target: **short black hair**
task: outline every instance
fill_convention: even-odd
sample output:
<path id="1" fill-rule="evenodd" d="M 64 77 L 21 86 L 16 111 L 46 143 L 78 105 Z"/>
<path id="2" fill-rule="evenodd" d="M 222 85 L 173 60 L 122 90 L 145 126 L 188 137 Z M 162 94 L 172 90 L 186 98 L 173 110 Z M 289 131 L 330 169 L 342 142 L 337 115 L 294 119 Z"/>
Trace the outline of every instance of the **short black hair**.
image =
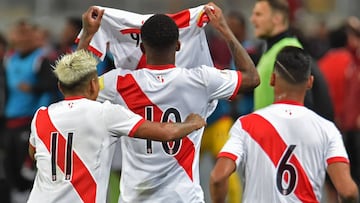
<path id="1" fill-rule="evenodd" d="M 293 84 L 298 84 L 305 83 L 308 79 L 311 73 L 311 58 L 302 48 L 291 46 L 287 46 L 282 48 L 278 54 L 274 66 L 274 71 L 280 74 L 282 78 L 284 78 L 288 83 Z"/>
<path id="2" fill-rule="evenodd" d="M 141 28 L 141 38 L 143 42 L 144 42 L 153 48 L 158 49 L 167 49 L 171 47 L 173 45 L 175 45 L 179 38 L 179 31 L 178 27 L 172 18 L 164 14 L 155 14 L 145 21 Z"/>
<path id="3" fill-rule="evenodd" d="M 341 25 L 341 26 L 332 30 L 330 30 L 329 35 L 329 40 L 330 48 L 336 48 L 345 47 L 347 43 L 347 29 L 346 25 Z"/>

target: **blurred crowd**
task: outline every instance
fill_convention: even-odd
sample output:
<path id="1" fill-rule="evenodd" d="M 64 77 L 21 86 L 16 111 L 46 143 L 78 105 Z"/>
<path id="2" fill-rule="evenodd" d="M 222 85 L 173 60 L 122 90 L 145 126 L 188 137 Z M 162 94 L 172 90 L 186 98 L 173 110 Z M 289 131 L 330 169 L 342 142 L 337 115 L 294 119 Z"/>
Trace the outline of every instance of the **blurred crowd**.
<path id="1" fill-rule="evenodd" d="M 63 98 L 57 87 L 57 80 L 52 71 L 52 67 L 57 59 L 62 55 L 74 51 L 76 48 L 75 40 L 82 27 L 82 22 L 80 17 L 68 17 L 66 21 L 59 39 L 53 40 L 48 30 L 38 25 L 33 24 L 25 20 L 19 20 L 0 36 L 0 78 L 1 87 L 0 108 L 1 123 L 0 138 L 0 202 L 25 202 L 30 188 L 31 189 L 35 174 L 35 169 L 34 164 L 28 156 L 28 141 L 29 137 L 31 120 L 36 110 L 42 106 L 46 106 Z M 99 75 L 104 72 L 107 68 L 113 67 L 111 60 L 98 64 Z"/>
<path id="2" fill-rule="evenodd" d="M 25 20 L 21 20 L 12 25 L 6 32 L 0 35 L 0 169 L 0 202 L 25 202 L 27 194 L 32 185 L 35 173 L 33 163 L 28 156 L 28 141 L 31 119 L 37 108 L 62 99 L 57 87 L 57 81 L 52 72 L 52 66 L 58 57 L 76 49 L 75 40 L 82 27 L 80 16 L 78 18 L 68 17 L 59 39 L 54 40 L 49 31 L 39 25 L 31 24 Z M 360 108 L 358 100 L 360 96 L 360 20 L 355 17 L 348 17 L 338 27 L 330 28 L 323 24 L 311 36 L 305 35 L 301 27 L 292 21 L 290 30 L 301 42 L 305 50 L 313 56 L 313 60 L 323 78 L 327 87 L 320 91 L 328 91 L 331 100 L 312 108 L 326 118 L 335 122 L 343 135 L 344 141 L 350 157 L 352 175 L 359 186 L 360 182 L 360 167 L 358 162 L 360 154 Z M 264 41 L 247 36 L 251 25 L 248 19 L 240 11 L 228 11 L 228 23 L 236 36 L 246 49 L 256 65 L 266 47 Z M 218 114 L 214 114 L 214 121 L 225 116 L 233 119 L 253 111 L 253 91 L 243 95 L 233 102 L 225 101 L 218 106 Z M 224 41 L 211 29 L 206 30 L 210 50 L 215 66 L 220 69 L 233 67 L 232 57 Z M 113 60 L 109 52 L 105 61 L 99 64 L 98 69 L 99 75 L 113 68 Z"/>

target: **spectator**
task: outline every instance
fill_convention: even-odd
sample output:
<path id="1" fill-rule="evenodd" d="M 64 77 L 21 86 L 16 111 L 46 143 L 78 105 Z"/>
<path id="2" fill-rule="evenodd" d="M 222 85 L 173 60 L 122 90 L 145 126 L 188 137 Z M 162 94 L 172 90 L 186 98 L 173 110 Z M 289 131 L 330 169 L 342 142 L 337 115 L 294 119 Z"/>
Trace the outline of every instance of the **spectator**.
<path id="1" fill-rule="evenodd" d="M 7 180 L 6 181 L 5 169 L 5 165 L 4 161 L 5 155 L 4 135 L 5 129 L 5 115 L 4 115 L 6 99 L 6 81 L 4 65 L 4 61 L 3 61 L 7 47 L 7 42 L 5 38 L 1 33 L 0 35 L 0 202 L 9 203 L 10 201 L 10 192 Z"/>
<path id="2" fill-rule="evenodd" d="M 57 48 L 59 52 L 59 55 L 63 54 L 70 53 L 76 50 L 77 46 L 75 42 L 77 36 L 80 32 L 82 27 L 82 22 L 81 18 L 77 17 L 67 17 L 65 21 L 65 24 L 60 35 L 59 44 L 58 42 Z"/>
<path id="3" fill-rule="evenodd" d="M 348 48 L 351 54 L 352 58 L 352 62 L 347 68 L 345 74 L 345 79 L 344 106 L 344 110 L 341 117 L 342 127 L 344 134 L 345 144 L 347 148 L 349 154 L 351 165 L 351 172 L 353 177 L 358 185 L 360 187 L 360 110 L 359 106 L 360 90 L 360 20 L 355 17 L 350 17 L 347 24 L 348 40 Z"/>
<path id="4" fill-rule="evenodd" d="M 56 90 L 56 80 L 52 73 L 49 61 L 46 59 L 44 51 L 35 40 L 36 36 L 35 30 L 33 26 L 25 21 L 20 21 L 11 29 L 11 43 L 13 50 L 12 54 L 8 57 L 5 63 L 6 84 L 7 92 L 7 98 L 5 106 L 5 121 L 6 129 L 4 134 L 5 156 L 5 161 L 6 177 L 11 185 L 9 187 L 13 194 L 21 193 L 13 197 L 25 198 L 32 184 L 34 172 L 32 162 L 27 155 L 27 140 L 29 135 L 31 118 L 39 106 L 43 105 L 47 105 L 51 102 L 51 98 L 48 92 Z"/>
<path id="5" fill-rule="evenodd" d="M 255 28 L 255 33 L 256 37 L 266 40 L 266 50 L 261 57 L 257 67 L 261 79 L 261 83 L 254 91 L 254 109 L 256 110 L 271 104 L 274 99 L 274 94 L 271 86 L 270 85 L 270 76 L 272 71 L 276 56 L 282 47 L 287 46 L 291 46 L 302 47 L 302 46 L 298 39 L 291 34 L 289 27 L 289 8 L 286 0 L 258 0 L 253 10 L 251 21 Z M 316 63 L 312 63 L 312 73 L 315 78 L 312 91 L 308 91 L 305 100 L 305 105 L 327 119 L 333 120 L 333 109 L 326 83 L 319 69 L 316 65 Z"/>
<path id="6" fill-rule="evenodd" d="M 346 70 L 350 65 L 352 63 L 353 59 L 350 49 L 351 45 L 347 46 L 347 41 L 346 26 L 341 26 L 335 30 L 330 32 L 330 43 L 334 48 L 330 49 L 318 62 L 321 71 L 328 85 L 330 94 L 334 109 L 334 120 L 337 126 L 342 130 L 341 115 L 344 111 L 345 85 L 345 74 Z"/>

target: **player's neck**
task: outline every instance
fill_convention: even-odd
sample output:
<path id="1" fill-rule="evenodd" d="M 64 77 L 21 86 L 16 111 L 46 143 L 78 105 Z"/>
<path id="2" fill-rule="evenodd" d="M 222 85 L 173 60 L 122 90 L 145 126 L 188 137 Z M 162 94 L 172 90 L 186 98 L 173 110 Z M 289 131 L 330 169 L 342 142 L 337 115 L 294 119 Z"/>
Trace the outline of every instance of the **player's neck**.
<path id="1" fill-rule="evenodd" d="M 304 102 L 304 98 L 305 94 L 301 94 L 292 92 L 288 92 L 284 91 L 285 92 L 280 92 L 274 95 L 274 101 L 275 103 L 285 101 L 290 101 L 303 104 Z"/>
<path id="2" fill-rule="evenodd" d="M 147 64 L 152 65 L 160 65 L 175 64 L 175 59 L 172 59 L 164 57 L 162 58 L 154 58 L 147 60 Z"/>
<path id="3" fill-rule="evenodd" d="M 167 53 L 161 52 L 150 52 L 150 53 L 148 52 L 146 56 L 146 60 L 147 64 L 152 65 L 162 65 L 171 64 L 175 64 L 175 52 L 173 53 L 165 52 Z"/>
<path id="4" fill-rule="evenodd" d="M 81 92 L 75 92 L 73 93 L 64 93 L 64 97 L 65 99 L 68 98 L 85 98 L 93 100 L 89 94 Z"/>

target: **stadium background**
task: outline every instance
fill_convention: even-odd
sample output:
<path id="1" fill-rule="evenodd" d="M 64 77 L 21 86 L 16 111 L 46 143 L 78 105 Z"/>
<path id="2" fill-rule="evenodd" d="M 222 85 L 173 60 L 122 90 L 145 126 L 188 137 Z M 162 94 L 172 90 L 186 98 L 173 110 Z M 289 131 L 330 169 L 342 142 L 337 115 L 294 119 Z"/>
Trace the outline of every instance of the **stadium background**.
<path id="1" fill-rule="evenodd" d="M 11 25 L 20 19 L 24 18 L 49 30 L 56 40 L 62 28 L 66 17 L 71 16 L 79 16 L 91 5 L 96 5 L 116 8 L 145 14 L 148 13 L 170 13 L 207 3 L 209 1 L 201 0 L 0 0 L 0 33 L 6 33 Z M 295 15 L 296 20 L 305 33 L 311 35 L 321 23 L 325 23 L 328 28 L 334 27 L 341 23 L 344 18 L 353 15 L 360 17 L 360 0 L 289 0 L 295 7 L 297 11 Z M 237 9 L 242 12 L 249 18 L 255 0 L 214 0 L 224 11 Z M 205 155 L 200 163 L 202 184 L 206 192 L 208 184 L 207 179 L 211 169 L 212 161 L 210 156 Z M 248 26 L 249 37 L 252 38 L 252 26 Z M 205 191 L 205 199 L 209 199 L 208 195 Z"/>
<path id="2" fill-rule="evenodd" d="M 10 25 L 20 18 L 26 18 L 47 28 L 56 36 L 61 28 L 66 16 L 79 16 L 91 5 L 107 6 L 140 13 L 173 12 L 207 3 L 209 1 L 201 0 L 0 0 L 0 32 L 4 33 Z M 316 27 L 317 23 L 322 21 L 326 23 L 329 27 L 336 26 L 343 18 L 351 15 L 360 16 L 360 0 L 288 0 L 298 8 L 296 14 L 298 21 L 303 24 L 305 31 L 311 34 L 312 30 Z M 221 6 L 224 10 L 235 9 L 242 11 L 247 16 L 249 16 L 254 3 L 254 0 L 214 0 L 214 2 Z"/>

